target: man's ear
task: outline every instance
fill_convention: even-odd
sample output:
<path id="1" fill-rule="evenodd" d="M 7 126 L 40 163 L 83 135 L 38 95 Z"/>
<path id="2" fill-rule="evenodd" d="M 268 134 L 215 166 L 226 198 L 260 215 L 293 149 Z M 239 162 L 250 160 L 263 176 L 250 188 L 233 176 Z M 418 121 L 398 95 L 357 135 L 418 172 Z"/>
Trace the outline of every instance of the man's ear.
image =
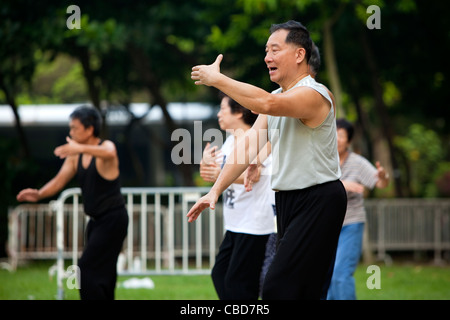
<path id="1" fill-rule="evenodd" d="M 299 65 L 303 60 L 307 59 L 306 58 L 306 50 L 304 48 L 300 47 L 296 49 L 296 60 Z"/>
<path id="2" fill-rule="evenodd" d="M 94 133 L 94 126 L 90 125 L 92 126 L 88 126 L 86 129 L 86 130 L 90 131 L 90 133 L 93 137 Z"/>

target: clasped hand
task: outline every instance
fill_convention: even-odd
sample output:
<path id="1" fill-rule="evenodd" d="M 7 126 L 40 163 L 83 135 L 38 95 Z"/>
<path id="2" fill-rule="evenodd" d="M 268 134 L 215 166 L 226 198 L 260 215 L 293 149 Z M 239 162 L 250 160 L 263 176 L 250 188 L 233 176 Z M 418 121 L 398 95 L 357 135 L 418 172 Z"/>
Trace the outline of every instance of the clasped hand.
<path id="1" fill-rule="evenodd" d="M 66 137 L 67 144 L 55 148 L 54 152 L 55 156 L 60 157 L 58 158 L 63 159 L 68 156 L 80 153 L 79 148 L 79 144 L 70 138 Z"/>

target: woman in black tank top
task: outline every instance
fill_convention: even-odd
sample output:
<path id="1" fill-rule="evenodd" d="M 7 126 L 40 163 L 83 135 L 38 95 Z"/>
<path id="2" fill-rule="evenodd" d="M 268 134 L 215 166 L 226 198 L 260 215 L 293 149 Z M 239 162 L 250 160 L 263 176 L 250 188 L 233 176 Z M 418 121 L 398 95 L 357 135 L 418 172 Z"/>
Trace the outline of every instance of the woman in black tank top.
<path id="1" fill-rule="evenodd" d="M 119 161 L 114 143 L 107 140 L 102 142 L 99 138 L 99 131 L 101 127 L 101 117 L 98 111 L 94 108 L 86 106 L 80 106 L 70 116 L 70 138 L 67 136 L 67 144 L 58 147 L 54 150 L 55 155 L 65 160 L 57 175 L 40 189 L 24 189 L 17 196 L 18 201 L 36 202 L 42 199 L 50 197 L 61 191 L 72 178 L 78 174 L 78 181 L 82 190 L 83 205 L 86 213 L 90 218 L 87 227 L 83 253 L 79 261 L 80 277 L 80 297 L 84 300 L 109 300 L 114 299 L 115 288 L 117 276 L 116 268 L 117 260 L 127 234 L 128 218 L 124 199 L 120 190 L 120 174 L 118 165 Z M 83 168 L 83 156 L 91 156 L 92 158 L 87 168 Z M 109 181 L 103 177 L 115 177 Z"/>
<path id="2" fill-rule="evenodd" d="M 92 157 L 89 166 L 85 169 L 82 164 L 83 154 L 79 154 L 77 170 L 78 181 L 81 188 L 85 213 L 91 217 L 86 230 L 86 241 L 85 248 L 79 262 L 81 276 L 80 280 L 81 284 L 80 295 L 82 300 L 113 299 L 117 276 L 116 267 L 117 259 L 127 232 L 128 218 L 124 199 L 120 190 L 120 176 L 113 180 L 107 180 L 100 175 L 96 166 L 96 157 Z"/>
<path id="3" fill-rule="evenodd" d="M 82 164 L 82 160 L 83 154 L 80 154 L 78 163 L 77 172 L 78 182 L 82 191 L 84 210 L 86 214 L 92 217 L 95 217 L 100 215 L 107 210 L 116 208 L 125 204 L 123 197 L 120 190 L 120 182 L 119 177 L 113 180 L 108 180 L 102 177 L 98 172 L 96 166 L 96 158 L 92 157 L 91 161 L 88 167 L 85 169 Z M 102 141 L 98 144 L 101 145 Z"/>

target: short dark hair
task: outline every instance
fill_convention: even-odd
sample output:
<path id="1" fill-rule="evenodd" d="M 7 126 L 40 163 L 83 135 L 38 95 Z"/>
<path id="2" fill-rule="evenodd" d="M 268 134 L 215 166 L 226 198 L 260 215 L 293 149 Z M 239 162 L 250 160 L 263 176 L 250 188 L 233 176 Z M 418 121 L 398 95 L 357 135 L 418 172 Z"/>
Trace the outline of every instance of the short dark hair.
<path id="1" fill-rule="evenodd" d="M 343 118 L 340 118 L 336 120 L 336 125 L 337 129 L 342 129 L 346 130 L 348 138 L 348 142 L 351 142 L 354 134 L 354 127 L 352 123 Z"/>
<path id="2" fill-rule="evenodd" d="M 312 46 L 312 41 L 309 32 L 305 26 L 299 22 L 292 20 L 287 21 L 287 22 L 279 24 L 273 24 L 270 29 L 271 34 L 281 29 L 287 30 L 289 31 L 285 41 L 288 43 L 292 43 L 304 48 L 306 52 L 306 60 L 308 64 L 311 56 Z"/>
<path id="3" fill-rule="evenodd" d="M 95 137 L 99 137 L 102 123 L 102 118 L 100 112 L 94 107 L 83 105 L 76 108 L 70 115 L 70 119 L 78 119 L 86 129 L 91 126 L 94 128 L 93 133 Z"/>
<path id="4" fill-rule="evenodd" d="M 317 74 L 319 70 L 321 65 L 321 61 L 320 54 L 318 47 L 313 43 L 312 48 L 311 55 L 310 59 L 308 63 L 311 69 L 312 69 L 312 73 Z"/>
<path id="5" fill-rule="evenodd" d="M 230 108 L 232 114 L 238 113 L 242 113 L 242 118 L 245 124 L 252 126 L 256 120 L 258 116 L 259 115 L 255 114 L 250 110 L 242 106 L 237 102 L 233 99 L 221 91 L 219 93 L 219 97 L 221 100 L 226 97 L 227 99 L 228 97 L 228 104 Z"/>

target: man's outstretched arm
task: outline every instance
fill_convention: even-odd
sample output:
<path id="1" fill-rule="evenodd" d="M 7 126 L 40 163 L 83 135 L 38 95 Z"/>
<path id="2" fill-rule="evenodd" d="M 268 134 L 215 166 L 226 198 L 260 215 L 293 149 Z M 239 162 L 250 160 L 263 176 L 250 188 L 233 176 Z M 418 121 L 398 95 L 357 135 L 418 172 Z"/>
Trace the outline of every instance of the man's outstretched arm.
<path id="1" fill-rule="evenodd" d="M 260 115 L 251 129 L 247 130 L 246 134 L 237 141 L 233 150 L 227 160 L 216 181 L 208 194 L 199 199 L 195 205 L 191 209 L 187 215 L 189 222 L 195 221 L 202 211 L 209 207 L 214 209 L 219 197 L 246 169 L 263 147 L 266 146 L 266 141 L 261 141 L 260 135 L 255 133 L 266 132 L 267 128 L 267 116 L 263 115 Z"/>
<path id="2" fill-rule="evenodd" d="M 315 90 L 305 86 L 295 88 L 285 92 L 277 94 L 272 94 L 264 90 L 253 85 L 235 80 L 225 75 L 220 72 L 220 64 L 223 58 L 221 53 L 216 59 L 214 63 L 210 65 L 200 65 L 192 67 L 191 79 L 195 80 L 195 85 L 201 85 L 212 86 L 223 92 L 230 97 L 246 108 L 260 114 L 265 114 L 275 116 L 284 116 L 307 120 L 314 118 L 320 110 L 327 114 L 329 109 L 329 104 L 325 103 L 323 97 Z"/>

